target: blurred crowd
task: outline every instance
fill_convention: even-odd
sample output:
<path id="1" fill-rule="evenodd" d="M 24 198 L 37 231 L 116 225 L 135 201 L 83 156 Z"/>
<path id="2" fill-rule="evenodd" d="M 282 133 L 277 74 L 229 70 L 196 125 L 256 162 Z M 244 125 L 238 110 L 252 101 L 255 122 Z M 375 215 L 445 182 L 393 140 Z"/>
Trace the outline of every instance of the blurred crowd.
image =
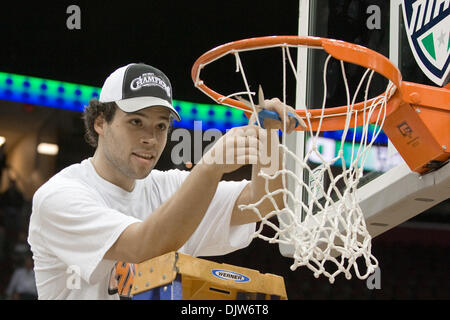
<path id="1" fill-rule="evenodd" d="M 29 218 L 31 213 L 31 203 L 25 199 L 15 184 L 14 180 L 10 180 L 8 188 L 0 194 L 0 267 L 2 271 L 0 274 L 0 299 L 18 299 L 22 300 L 29 299 L 37 299 L 37 293 L 33 268 L 33 259 L 27 239 Z"/>

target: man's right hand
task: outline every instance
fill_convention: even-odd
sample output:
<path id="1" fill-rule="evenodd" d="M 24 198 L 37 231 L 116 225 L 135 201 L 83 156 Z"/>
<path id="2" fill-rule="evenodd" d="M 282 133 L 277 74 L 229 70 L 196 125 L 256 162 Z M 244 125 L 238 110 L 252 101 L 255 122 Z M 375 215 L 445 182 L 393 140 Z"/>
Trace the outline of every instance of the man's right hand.
<path id="1" fill-rule="evenodd" d="M 232 172 L 247 164 L 257 164 L 259 159 L 259 151 L 267 140 L 267 131 L 255 125 L 246 125 L 248 126 L 236 127 L 231 129 L 214 144 L 204 155 L 198 164 L 208 167 L 208 168 L 222 174 Z"/>

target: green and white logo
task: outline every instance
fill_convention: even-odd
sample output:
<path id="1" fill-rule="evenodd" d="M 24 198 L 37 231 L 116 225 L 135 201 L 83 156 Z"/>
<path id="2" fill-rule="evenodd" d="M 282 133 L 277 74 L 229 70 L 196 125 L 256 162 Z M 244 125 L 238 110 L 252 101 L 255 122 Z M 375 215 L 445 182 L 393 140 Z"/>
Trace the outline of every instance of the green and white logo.
<path id="1" fill-rule="evenodd" d="M 405 23 L 405 27 L 411 49 L 417 63 L 430 80 L 440 86 L 444 85 L 449 80 L 450 64 L 450 0 L 403 0 L 403 16 Z"/>

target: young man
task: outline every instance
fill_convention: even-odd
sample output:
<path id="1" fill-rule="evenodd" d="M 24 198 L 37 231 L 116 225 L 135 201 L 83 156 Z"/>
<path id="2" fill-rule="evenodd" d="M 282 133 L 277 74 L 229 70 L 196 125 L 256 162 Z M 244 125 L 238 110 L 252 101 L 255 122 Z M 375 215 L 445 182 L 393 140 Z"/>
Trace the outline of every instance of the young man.
<path id="1" fill-rule="evenodd" d="M 251 211 L 240 210 L 238 205 L 254 203 L 264 195 L 264 182 L 257 174 L 259 170 L 257 145 L 271 140 L 264 130 L 252 125 L 232 129 L 217 142 L 191 171 L 170 170 L 165 172 L 153 170 L 166 144 L 168 131 L 173 118 L 181 120 L 172 103 L 172 92 L 169 80 L 160 70 L 144 64 L 129 64 L 113 72 L 105 81 L 99 99 L 91 101 L 84 114 L 88 142 L 97 147 L 94 156 L 64 169 L 53 177 L 35 193 L 29 231 L 29 241 L 33 254 L 39 299 L 119 299 L 118 294 L 108 294 L 109 277 L 116 261 L 138 263 L 174 250 L 195 256 L 222 255 L 247 246 L 250 242 L 258 216 Z M 251 181 L 221 182 L 222 174 L 236 170 L 246 163 L 255 163 Z M 286 107 L 276 99 L 265 101 L 268 109 L 276 111 L 283 116 Z M 235 158 L 225 164 L 217 161 L 217 154 L 232 152 Z M 264 215 L 273 210 L 272 203 L 265 201 L 259 208 Z M 285 124 L 288 132 L 293 130 L 293 120 L 287 120 Z M 271 188 L 279 188 L 282 182 L 278 179 L 272 182 Z M 282 128 L 281 122 L 272 122 L 272 128 Z"/>

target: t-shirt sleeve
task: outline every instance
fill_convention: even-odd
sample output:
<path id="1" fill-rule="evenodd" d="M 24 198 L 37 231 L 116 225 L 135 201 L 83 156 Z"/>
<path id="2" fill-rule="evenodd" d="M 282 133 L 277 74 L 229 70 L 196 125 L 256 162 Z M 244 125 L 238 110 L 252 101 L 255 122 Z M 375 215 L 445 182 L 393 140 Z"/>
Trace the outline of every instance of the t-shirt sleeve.
<path id="1" fill-rule="evenodd" d="M 141 221 L 135 218 L 107 207 L 97 195 L 82 188 L 68 187 L 62 187 L 56 191 L 46 194 L 38 204 L 40 224 L 40 235 L 50 251 L 69 266 L 78 266 L 82 279 L 90 283 L 95 283 L 106 269 L 111 269 L 115 261 L 103 260 L 104 255 L 115 242 L 120 235 L 129 225 Z"/>
<path id="2" fill-rule="evenodd" d="M 252 235 L 255 231 L 256 223 L 234 226 L 230 226 L 231 217 L 235 202 L 242 191 L 249 182 L 244 180 L 239 182 L 233 181 L 224 181 L 220 182 L 214 197 L 202 221 L 194 233 L 180 251 L 193 256 L 204 256 L 223 255 L 245 247 L 249 245 L 252 239 Z"/>

